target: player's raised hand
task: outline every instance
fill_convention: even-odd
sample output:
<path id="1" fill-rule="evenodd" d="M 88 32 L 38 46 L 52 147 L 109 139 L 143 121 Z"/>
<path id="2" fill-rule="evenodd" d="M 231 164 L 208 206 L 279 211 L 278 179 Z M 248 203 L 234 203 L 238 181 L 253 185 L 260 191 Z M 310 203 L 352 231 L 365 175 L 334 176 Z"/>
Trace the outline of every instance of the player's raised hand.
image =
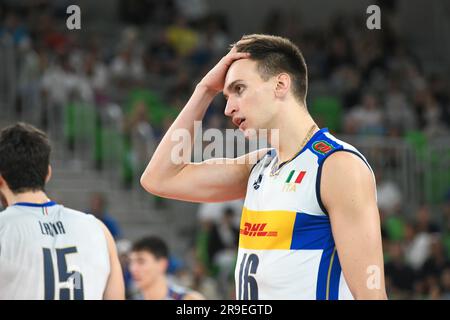
<path id="1" fill-rule="evenodd" d="M 241 59 L 250 58 L 250 53 L 242 52 L 237 52 L 236 46 L 232 46 L 234 47 L 206 74 L 199 84 L 205 86 L 209 90 L 216 94 L 222 91 L 224 86 L 225 78 L 228 69 L 234 61 Z"/>

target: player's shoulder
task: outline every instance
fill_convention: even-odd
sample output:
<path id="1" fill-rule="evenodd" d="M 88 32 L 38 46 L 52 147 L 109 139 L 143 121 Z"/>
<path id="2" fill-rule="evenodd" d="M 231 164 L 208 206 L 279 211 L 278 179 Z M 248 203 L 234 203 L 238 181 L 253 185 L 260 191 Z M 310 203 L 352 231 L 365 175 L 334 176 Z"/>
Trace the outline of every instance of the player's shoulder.
<path id="1" fill-rule="evenodd" d="M 12 206 L 9 206 L 2 211 L 0 211 L 0 223 L 3 223 L 15 218 L 18 217 L 18 213 L 16 209 Z"/>
<path id="2" fill-rule="evenodd" d="M 66 207 L 62 205 L 60 205 L 61 209 L 61 213 L 64 218 L 64 219 L 69 220 L 82 222 L 90 224 L 100 225 L 100 220 L 99 220 L 93 215 L 92 214 L 81 211 L 71 208 Z"/>
<path id="3" fill-rule="evenodd" d="M 356 154 L 349 152 L 336 152 L 329 157 L 323 166 L 322 175 L 322 186 L 324 193 L 331 197 L 334 195 L 340 197 L 339 193 L 334 192 L 337 190 L 345 190 L 349 193 L 358 193 L 364 190 L 373 190 L 371 189 L 375 182 L 374 175 L 369 165 L 362 160 L 361 157 Z"/>
<path id="4" fill-rule="evenodd" d="M 316 156 L 319 164 L 323 164 L 326 159 L 330 158 L 337 158 L 345 160 L 346 159 L 353 159 L 355 155 L 360 158 L 363 162 L 367 163 L 367 161 L 363 155 L 353 145 L 338 138 L 333 134 L 329 132 L 328 128 L 323 128 L 315 134 L 313 139 L 307 144 L 307 148 Z M 339 151 L 347 151 L 345 152 L 337 152 Z M 353 154 L 354 156 L 350 155 Z"/>
<path id="5" fill-rule="evenodd" d="M 328 156 L 337 151 L 345 148 L 344 143 L 329 132 L 328 128 L 323 128 L 314 134 L 313 138 L 307 143 L 306 148 L 313 154 L 317 157 L 319 163 L 323 162 Z"/>

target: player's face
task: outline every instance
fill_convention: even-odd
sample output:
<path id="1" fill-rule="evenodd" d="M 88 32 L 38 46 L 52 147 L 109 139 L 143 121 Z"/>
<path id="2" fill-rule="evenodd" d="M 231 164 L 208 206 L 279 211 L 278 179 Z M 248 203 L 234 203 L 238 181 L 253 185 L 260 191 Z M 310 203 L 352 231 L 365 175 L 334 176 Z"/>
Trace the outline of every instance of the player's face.
<path id="1" fill-rule="evenodd" d="M 147 251 L 137 251 L 130 254 L 130 259 L 129 266 L 131 274 L 137 286 L 141 289 L 145 288 L 152 285 L 159 277 L 164 276 L 166 270 L 167 264 L 167 260 L 162 258 L 158 259 L 152 254 Z"/>
<path id="2" fill-rule="evenodd" d="M 275 93 L 276 83 L 273 78 L 266 81 L 263 80 L 257 70 L 257 62 L 249 59 L 242 59 L 234 62 L 230 67 L 225 78 L 224 95 L 227 100 L 225 115 L 231 117 L 233 122 L 239 129 L 243 131 L 246 137 L 250 136 L 252 130 L 265 129 L 271 129 L 277 110 L 275 102 Z"/>

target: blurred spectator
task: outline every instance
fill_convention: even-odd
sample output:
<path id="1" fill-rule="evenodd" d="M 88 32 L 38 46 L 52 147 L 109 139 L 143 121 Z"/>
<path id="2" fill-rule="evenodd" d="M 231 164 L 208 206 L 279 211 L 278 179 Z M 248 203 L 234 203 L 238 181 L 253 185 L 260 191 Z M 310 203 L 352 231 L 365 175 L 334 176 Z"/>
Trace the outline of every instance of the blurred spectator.
<path id="1" fill-rule="evenodd" d="M 231 207 L 235 213 L 235 217 L 233 219 L 235 227 L 240 227 L 240 214 L 242 210 L 243 204 L 243 200 L 235 200 L 231 201 L 219 203 L 204 203 L 200 204 L 198 209 L 197 214 L 199 221 L 206 221 L 204 220 L 210 221 L 214 223 L 219 223 L 221 219 L 222 215 L 226 207 Z"/>
<path id="2" fill-rule="evenodd" d="M 118 47 L 118 52 L 111 62 L 110 69 L 111 74 L 120 86 L 125 86 L 127 87 L 141 82 L 144 78 L 145 72 L 143 61 L 143 50 L 138 40 L 138 32 L 135 28 L 129 27 L 122 31 L 121 38 Z"/>
<path id="3" fill-rule="evenodd" d="M 138 291 L 132 298 L 139 300 L 204 300 L 203 296 L 197 292 L 191 290 L 169 282 L 166 274 L 169 264 L 169 251 L 167 246 L 163 240 L 157 237 L 151 236 L 142 239 L 133 244 L 130 256 L 130 263 L 129 267 L 134 281 L 137 287 Z"/>
<path id="4" fill-rule="evenodd" d="M 147 48 L 145 53 L 144 60 L 145 66 L 147 70 L 151 73 L 159 74 L 165 76 L 167 76 L 176 71 L 179 64 L 180 63 L 178 58 L 177 53 L 174 48 L 169 42 L 166 33 L 158 33 L 155 40 L 150 43 Z"/>
<path id="5" fill-rule="evenodd" d="M 91 214 L 92 214 L 101 221 L 102 221 L 109 230 L 114 238 L 117 239 L 121 237 L 121 231 L 118 224 L 114 218 L 108 214 L 107 209 L 107 204 L 105 196 L 101 193 L 92 193 L 90 200 L 90 208 L 86 211 Z"/>
<path id="6" fill-rule="evenodd" d="M 407 299 L 410 292 L 412 292 L 415 276 L 413 269 L 408 266 L 405 262 L 403 256 L 403 252 L 402 247 L 400 242 L 395 241 L 390 244 L 389 249 L 389 260 L 385 266 L 385 271 L 386 277 L 390 285 L 391 286 L 387 288 L 388 292 L 388 296 L 391 297 L 403 299 Z"/>
<path id="7" fill-rule="evenodd" d="M 450 191 L 449 191 L 446 196 L 443 204 L 442 205 L 443 211 L 442 209 L 443 214 L 444 226 L 443 238 L 443 242 L 447 258 L 450 259 Z"/>
<path id="8" fill-rule="evenodd" d="M 407 244 L 406 253 L 406 258 L 409 264 L 417 271 L 421 269 L 425 262 L 428 258 L 430 254 L 431 246 L 433 238 L 433 233 L 439 232 L 439 228 L 430 220 L 430 214 L 428 206 L 422 206 L 417 212 L 415 219 L 414 230 L 414 236 L 411 241 Z"/>
<path id="9" fill-rule="evenodd" d="M 191 269 L 192 274 L 191 283 L 193 289 L 204 294 L 207 299 L 214 299 L 212 300 L 221 299 L 226 299 L 227 297 L 221 296 L 218 289 L 218 285 L 217 281 L 208 274 L 207 270 L 203 264 L 198 262 L 194 264 L 192 271 Z"/>
<path id="10" fill-rule="evenodd" d="M 431 233 L 435 233 L 440 232 L 440 229 L 437 224 L 433 223 L 435 222 L 431 220 L 431 215 L 430 208 L 426 205 L 422 205 L 418 210 L 415 218 L 417 230 L 418 232 Z"/>
<path id="11" fill-rule="evenodd" d="M 95 51 L 87 52 L 84 62 L 84 73 L 90 86 L 93 90 L 95 95 L 95 101 L 98 106 L 104 103 L 106 99 L 106 92 L 109 85 L 109 75 L 108 70 L 106 66 L 99 58 Z"/>
<path id="12" fill-rule="evenodd" d="M 327 73 L 325 73 L 329 75 L 336 69 L 343 66 L 352 65 L 354 60 L 351 53 L 349 49 L 349 44 L 348 39 L 342 36 L 335 36 L 329 41 L 330 46 L 328 52 L 328 56 L 326 62 L 326 67 Z"/>
<path id="13" fill-rule="evenodd" d="M 110 70 L 112 76 L 121 84 L 125 84 L 128 80 L 135 81 L 142 80 L 144 75 L 144 67 L 141 59 L 129 48 L 125 48 L 115 57 L 111 65 Z"/>
<path id="14" fill-rule="evenodd" d="M 131 251 L 132 245 L 131 241 L 125 239 L 121 239 L 116 242 L 117 252 L 118 250 L 118 255 L 122 270 L 124 279 L 126 299 L 131 298 L 133 288 L 132 285 L 132 278 L 131 274 L 129 270 L 129 255 Z"/>
<path id="15" fill-rule="evenodd" d="M 442 291 L 442 299 L 449 300 L 450 300 L 450 269 L 448 266 L 446 269 L 442 271 L 441 277 Z"/>
<path id="16" fill-rule="evenodd" d="M 190 21 L 194 21 L 199 20 L 203 18 L 207 15 L 208 11 L 208 4 L 206 0 L 174 0 L 179 13 L 186 17 Z"/>
<path id="17" fill-rule="evenodd" d="M 156 148 L 156 142 L 154 133 L 149 121 L 148 109 L 144 101 L 140 100 L 137 100 L 134 109 L 130 115 L 126 118 L 125 127 L 125 132 L 130 140 L 132 156 L 135 171 L 139 173 L 143 172 L 148 162 L 148 160 L 151 156 Z"/>
<path id="18" fill-rule="evenodd" d="M 60 55 L 68 54 L 69 49 L 70 45 L 70 39 L 67 33 L 60 31 L 57 27 L 58 23 L 54 16 L 49 13 L 51 12 L 44 12 L 38 16 L 38 21 L 35 26 L 36 29 L 34 30 L 44 45 L 52 51 Z"/>
<path id="19" fill-rule="evenodd" d="M 235 264 L 239 235 L 239 229 L 234 226 L 234 220 L 235 214 L 232 208 L 228 207 L 223 212 L 221 221 L 212 225 L 210 232 L 208 244 L 208 252 L 209 260 L 216 269 L 216 274 L 218 275 L 219 287 L 223 296 L 228 296 L 228 290 L 229 292 L 228 284 L 233 277 Z"/>
<path id="20" fill-rule="evenodd" d="M 221 260 L 228 260 L 223 256 L 229 256 L 231 252 L 234 260 L 235 251 L 237 247 L 239 234 L 239 229 L 234 226 L 234 220 L 235 215 L 234 210 L 230 207 L 228 207 L 223 211 L 221 220 L 218 222 L 213 224 L 210 231 L 209 244 L 208 249 L 211 260 L 215 262 L 218 265 L 222 265 Z"/>
<path id="21" fill-rule="evenodd" d="M 30 36 L 26 28 L 22 22 L 18 14 L 12 11 L 8 11 L 5 16 L 3 23 L 0 26 L 0 38 L 9 35 L 12 39 L 15 46 L 19 48 L 23 48 L 30 45 Z"/>
<path id="22" fill-rule="evenodd" d="M 402 134 L 410 130 L 413 130 L 416 126 L 416 115 L 413 110 L 412 106 L 408 103 L 407 99 L 404 93 L 400 91 L 397 81 L 391 80 L 386 95 L 385 103 L 386 107 L 386 118 L 389 129 L 394 128 L 402 132 Z"/>
<path id="23" fill-rule="evenodd" d="M 357 106 L 353 107 L 347 117 L 346 122 L 347 132 L 351 133 L 364 134 L 381 135 L 385 133 L 384 120 L 384 115 L 382 107 L 379 105 L 377 100 L 373 94 L 365 94 L 362 100 L 362 105 Z"/>
<path id="24" fill-rule="evenodd" d="M 450 260 L 446 257 L 441 239 L 440 237 L 436 236 L 432 240 L 430 257 L 427 259 L 421 269 L 421 277 L 426 278 L 432 277 L 438 279 L 442 273 L 446 268 L 450 268 Z"/>
<path id="25" fill-rule="evenodd" d="M 402 204 L 402 195 L 401 191 L 399 187 L 395 182 L 396 181 L 386 179 L 384 175 L 382 169 L 376 171 L 377 193 L 377 201 L 379 209 L 386 213 L 388 215 L 399 212 Z"/>
<path id="26" fill-rule="evenodd" d="M 176 17 L 175 23 L 167 28 L 166 32 L 167 38 L 170 44 L 176 51 L 179 56 L 184 57 L 192 53 L 197 46 L 199 42 L 199 37 L 196 31 L 189 27 L 187 19 L 184 16 L 180 15 Z"/>

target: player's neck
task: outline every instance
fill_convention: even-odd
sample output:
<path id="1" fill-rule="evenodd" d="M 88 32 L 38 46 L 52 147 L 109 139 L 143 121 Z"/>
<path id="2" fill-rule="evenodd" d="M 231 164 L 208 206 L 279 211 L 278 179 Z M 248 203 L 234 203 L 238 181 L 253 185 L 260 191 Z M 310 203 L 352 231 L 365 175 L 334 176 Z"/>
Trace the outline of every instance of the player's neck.
<path id="1" fill-rule="evenodd" d="M 276 148 L 280 164 L 281 163 L 290 160 L 299 152 L 302 144 L 310 133 L 311 135 L 320 129 L 316 126 L 312 132 L 309 131 L 315 123 L 309 114 L 309 113 L 303 110 L 295 108 L 292 108 L 287 112 L 280 113 L 280 116 L 277 122 L 281 125 L 277 126 L 279 129 L 278 145 L 276 142 L 277 139 L 271 139 L 270 143 L 272 147 Z"/>
<path id="2" fill-rule="evenodd" d="M 45 192 L 41 191 L 28 191 L 30 192 L 26 192 L 15 194 L 11 192 L 5 192 L 3 193 L 8 205 L 13 205 L 16 203 L 22 203 L 24 202 L 29 203 L 42 204 L 50 201 L 48 197 Z"/>
<path id="3" fill-rule="evenodd" d="M 162 277 L 156 281 L 151 285 L 143 289 L 142 292 L 143 296 L 145 300 L 164 300 L 166 297 L 168 293 L 168 286 L 167 281 L 165 277 Z"/>

